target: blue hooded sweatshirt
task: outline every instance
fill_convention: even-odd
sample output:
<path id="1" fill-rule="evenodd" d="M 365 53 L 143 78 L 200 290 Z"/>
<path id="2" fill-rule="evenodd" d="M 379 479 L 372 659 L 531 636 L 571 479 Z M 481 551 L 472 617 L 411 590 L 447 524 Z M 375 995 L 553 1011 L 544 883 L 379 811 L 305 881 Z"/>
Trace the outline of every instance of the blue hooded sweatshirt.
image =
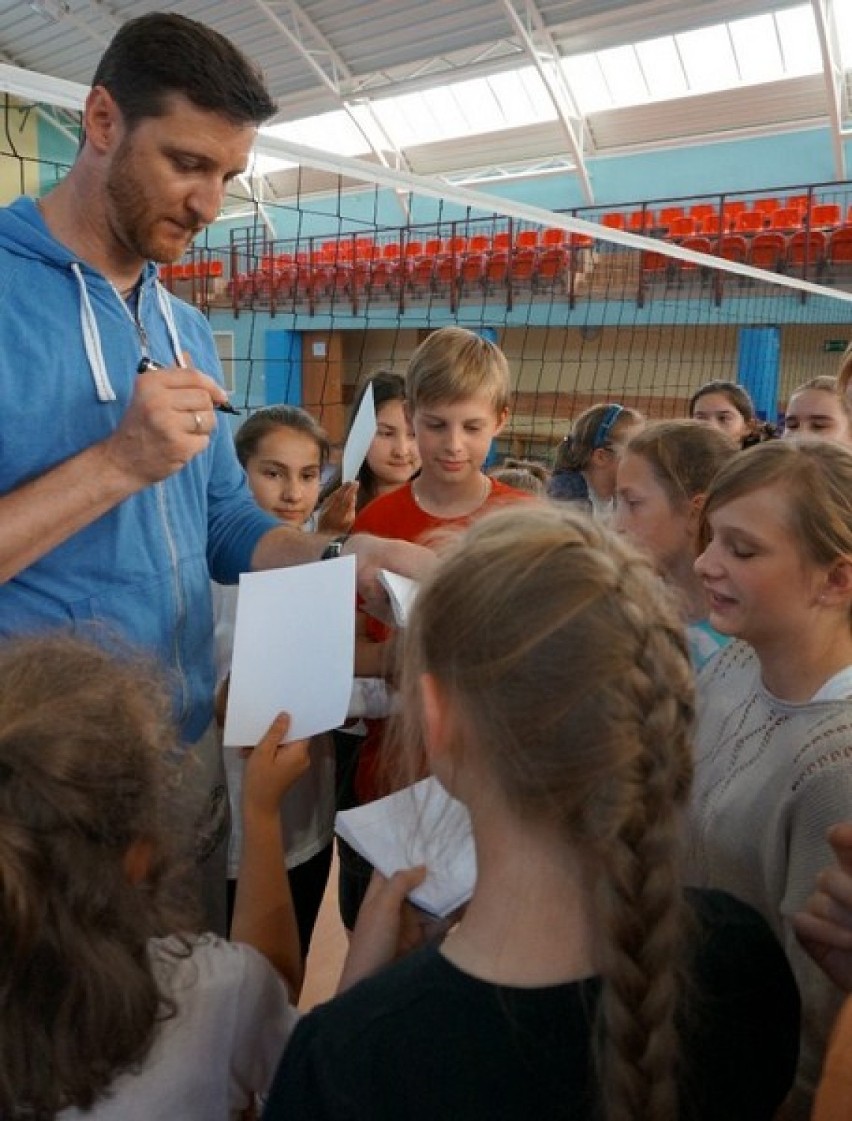
<path id="1" fill-rule="evenodd" d="M 258 509 L 247 486 L 227 424 L 218 422 L 207 449 L 170 477 L 124 500 L 0 587 L 0 635 L 9 636 L 65 627 L 91 639 L 116 635 L 148 650 L 171 672 L 175 711 L 185 743 L 195 742 L 211 721 L 215 683 L 210 578 L 229 584 L 250 567 L 251 554 L 262 534 L 281 523 Z M 172 366 L 185 350 L 197 368 L 222 380 L 210 327 L 199 311 L 174 298 L 160 285 L 153 263 L 144 268 L 136 318 L 110 282 L 53 238 L 32 199 L 22 198 L 0 212 L 0 494 L 5 494 L 114 433 L 128 405 L 137 376 L 156 377 L 156 372 L 136 373 L 143 355 Z"/>

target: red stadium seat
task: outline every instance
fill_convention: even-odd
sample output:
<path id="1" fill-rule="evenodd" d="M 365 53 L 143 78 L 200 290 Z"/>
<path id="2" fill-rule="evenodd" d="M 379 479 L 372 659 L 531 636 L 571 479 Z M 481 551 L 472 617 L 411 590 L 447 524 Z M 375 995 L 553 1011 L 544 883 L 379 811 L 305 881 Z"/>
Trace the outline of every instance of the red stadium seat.
<path id="1" fill-rule="evenodd" d="M 852 270 L 852 225 L 848 225 L 829 233 L 826 255 L 827 264 L 832 270 L 847 273 Z"/>
<path id="2" fill-rule="evenodd" d="M 714 251 L 721 257 L 727 260 L 740 263 L 745 263 L 748 256 L 748 243 L 742 235 L 738 234 L 727 234 L 721 240 L 721 242 Z"/>
<path id="3" fill-rule="evenodd" d="M 540 244 L 545 247 L 549 247 L 562 245 L 566 240 L 566 231 L 560 228 L 545 228 L 540 235 Z"/>
<path id="4" fill-rule="evenodd" d="M 657 225 L 656 215 L 653 210 L 646 210 L 631 211 L 627 215 L 627 229 L 633 232 L 641 233 L 646 232 Z"/>
<path id="5" fill-rule="evenodd" d="M 624 213 L 620 212 L 609 212 L 601 216 L 600 220 L 600 224 L 607 228 L 623 230 L 626 225 L 626 221 Z"/>
<path id="6" fill-rule="evenodd" d="M 756 233 L 761 231 L 765 228 L 768 212 L 754 210 L 739 213 L 736 217 L 734 227 L 737 232 L 742 233 Z"/>
<path id="7" fill-rule="evenodd" d="M 772 270 L 777 270 L 784 260 L 786 251 L 786 240 L 782 233 L 776 232 L 762 232 L 754 235 L 749 246 L 748 263 L 756 267 Z"/>
<path id="8" fill-rule="evenodd" d="M 669 225 L 668 233 L 670 238 L 675 239 L 679 239 L 691 237 L 697 234 L 697 229 L 698 223 L 695 217 L 689 216 L 684 216 L 673 219 Z"/>
<path id="9" fill-rule="evenodd" d="M 522 248 L 536 248 L 539 243 L 539 235 L 537 230 L 520 230 L 516 237 L 516 246 Z"/>
<path id="10" fill-rule="evenodd" d="M 806 231 L 800 230 L 793 234 L 787 243 L 786 262 L 789 268 L 811 273 L 820 273 L 824 265 L 826 252 L 827 238 L 824 232 L 817 230 Z"/>
<path id="11" fill-rule="evenodd" d="M 783 207 L 775 211 L 771 216 L 771 227 L 774 230 L 785 231 L 793 231 L 801 228 L 802 220 L 802 210 L 794 207 Z"/>
<path id="12" fill-rule="evenodd" d="M 811 229 L 829 229 L 840 226 L 841 222 L 841 208 L 839 204 L 830 203 L 815 205 L 811 210 L 808 223 Z"/>
<path id="13" fill-rule="evenodd" d="M 688 212 L 690 216 L 696 219 L 696 221 L 700 222 L 707 217 L 718 213 L 718 205 L 707 203 L 698 203 L 690 206 Z"/>

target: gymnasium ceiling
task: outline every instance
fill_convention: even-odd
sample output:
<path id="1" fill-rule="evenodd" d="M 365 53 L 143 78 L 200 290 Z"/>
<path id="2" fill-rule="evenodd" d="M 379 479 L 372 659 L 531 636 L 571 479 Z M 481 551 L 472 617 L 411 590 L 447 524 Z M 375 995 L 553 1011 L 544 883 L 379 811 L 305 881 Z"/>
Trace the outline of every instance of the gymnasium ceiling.
<path id="1" fill-rule="evenodd" d="M 117 0 L 0 0 L 0 65 L 0 88 L 21 96 L 13 81 L 18 68 L 87 87 L 102 50 L 122 21 L 145 12 L 164 8 L 204 21 L 230 37 L 261 66 L 280 108 L 276 121 L 289 122 L 333 111 L 347 114 L 368 143 L 366 159 L 392 168 L 474 184 L 492 178 L 568 169 L 580 179 L 590 202 L 591 188 L 584 168 L 589 157 L 734 136 L 758 135 L 821 125 L 827 126 L 838 178 L 846 178 L 844 140 L 852 137 L 852 72 L 843 68 L 835 11 L 852 0 L 811 0 L 822 68 L 818 72 L 730 89 L 581 113 L 570 83 L 551 61 L 803 6 L 803 0 L 319 0 L 170 0 L 170 4 Z M 392 141 L 374 110 L 388 99 L 468 79 L 487 78 L 521 67 L 534 68 L 553 119 L 495 132 L 402 146 Z M 266 173 L 263 186 L 275 197 L 291 193 L 293 171 L 280 170 Z M 323 148 L 323 128 L 315 126 L 315 135 L 300 136 L 301 143 Z"/>

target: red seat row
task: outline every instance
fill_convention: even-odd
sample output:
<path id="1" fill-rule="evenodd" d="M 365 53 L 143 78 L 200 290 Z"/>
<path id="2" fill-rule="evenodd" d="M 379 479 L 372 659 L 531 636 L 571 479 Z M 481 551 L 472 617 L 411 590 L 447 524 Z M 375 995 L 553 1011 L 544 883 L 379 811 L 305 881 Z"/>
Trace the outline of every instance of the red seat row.
<path id="1" fill-rule="evenodd" d="M 536 230 L 521 231 L 512 245 L 508 234 L 482 239 L 460 239 L 454 244 L 410 241 L 401 252 L 397 242 L 378 248 L 379 252 L 359 257 L 335 257 L 327 243 L 312 253 L 285 253 L 263 257 L 259 268 L 235 277 L 230 290 L 236 306 L 247 302 L 278 305 L 291 301 L 312 301 L 344 296 L 356 303 L 364 296 L 409 294 L 417 297 L 433 293 L 455 295 L 477 290 L 487 295 L 507 285 L 536 291 L 551 287 L 565 288 L 571 266 L 576 264 L 578 252 L 592 245 L 594 239 L 557 230 L 545 231 L 540 239 Z"/>
<path id="2" fill-rule="evenodd" d="M 842 206 L 837 203 L 822 203 L 805 195 L 794 195 L 782 200 L 774 197 L 726 201 L 722 207 L 708 203 L 696 204 L 690 207 L 665 207 L 658 210 L 646 208 L 630 212 L 612 211 L 601 215 L 600 222 L 606 227 L 675 238 L 704 234 L 718 234 L 722 232 L 758 232 L 767 229 L 795 230 L 806 227 L 812 229 L 831 229 L 843 225 Z M 846 214 L 846 224 L 852 224 L 852 205 Z"/>
<path id="3" fill-rule="evenodd" d="M 743 263 L 768 270 L 820 274 L 827 269 L 852 265 L 852 226 L 844 226 L 828 233 L 817 229 L 801 230 L 786 235 L 779 230 L 768 230 L 747 237 L 742 234 L 724 234 L 721 238 L 698 235 L 687 237 L 679 241 L 682 247 L 717 256 L 736 263 Z M 684 270 L 696 269 L 694 264 L 673 259 L 663 254 L 648 251 L 642 254 L 642 267 L 646 272 L 663 273 L 674 268 Z"/>
<path id="4" fill-rule="evenodd" d="M 159 271 L 161 280 L 167 284 L 179 281 L 194 280 L 219 279 L 224 277 L 224 265 L 222 260 L 218 259 L 207 260 L 201 259 L 193 261 L 161 266 Z"/>

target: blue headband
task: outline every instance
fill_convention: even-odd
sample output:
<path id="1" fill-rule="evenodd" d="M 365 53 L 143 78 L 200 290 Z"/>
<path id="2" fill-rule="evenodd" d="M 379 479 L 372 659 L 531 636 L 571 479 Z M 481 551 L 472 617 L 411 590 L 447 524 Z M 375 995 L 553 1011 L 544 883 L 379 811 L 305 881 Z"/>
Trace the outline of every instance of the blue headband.
<path id="1" fill-rule="evenodd" d="M 608 441 L 609 435 L 616 421 L 624 410 L 622 405 L 618 404 L 612 404 L 606 410 L 602 416 L 594 437 L 592 445 L 593 450 L 605 447 Z"/>

